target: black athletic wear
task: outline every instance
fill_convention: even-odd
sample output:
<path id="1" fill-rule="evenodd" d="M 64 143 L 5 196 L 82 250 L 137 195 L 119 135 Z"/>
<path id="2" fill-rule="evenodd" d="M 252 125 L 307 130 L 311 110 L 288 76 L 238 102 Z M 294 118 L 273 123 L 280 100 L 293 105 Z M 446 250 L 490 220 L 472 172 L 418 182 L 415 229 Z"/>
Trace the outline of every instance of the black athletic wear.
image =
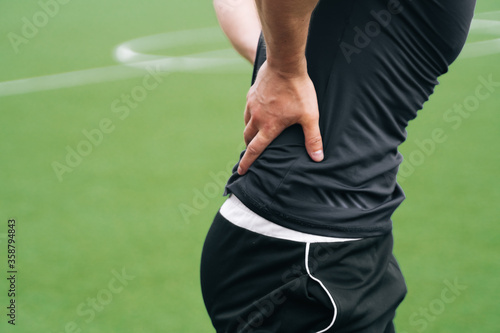
<path id="1" fill-rule="evenodd" d="M 394 333 L 393 319 L 396 309 L 406 294 L 406 288 L 400 269 L 392 254 L 393 241 L 391 232 L 382 236 L 354 241 L 337 243 L 307 243 L 276 239 L 246 230 L 231 223 L 218 213 L 206 238 L 201 264 L 201 281 L 204 300 L 209 314 L 217 333 L 314 333 L 319 332 L 352 333 Z"/>
<path id="2" fill-rule="evenodd" d="M 325 159 L 320 163 L 312 162 L 305 149 L 302 129 L 297 125 L 285 130 L 264 152 L 244 176 L 238 176 L 236 166 L 226 188 L 226 193 L 234 193 L 246 206 L 259 215 L 280 225 L 303 232 L 334 237 L 372 237 L 389 233 L 392 226 L 391 215 L 404 199 L 404 194 L 396 182 L 396 175 L 402 158 L 397 149 L 406 137 L 406 127 L 432 93 L 439 77 L 457 57 L 465 42 L 474 10 L 476 0 L 321 0 L 312 16 L 306 52 L 309 74 L 316 87 L 319 105 L 321 131 L 324 145 Z M 255 67 L 256 71 L 265 59 L 265 47 L 261 40 Z"/>

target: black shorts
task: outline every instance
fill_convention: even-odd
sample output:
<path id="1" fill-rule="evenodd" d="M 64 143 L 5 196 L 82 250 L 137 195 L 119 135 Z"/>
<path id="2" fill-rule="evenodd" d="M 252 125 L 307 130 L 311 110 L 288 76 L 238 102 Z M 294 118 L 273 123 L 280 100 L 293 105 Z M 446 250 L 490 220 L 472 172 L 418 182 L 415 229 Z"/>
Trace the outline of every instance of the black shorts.
<path id="1" fill-rule="evenodd" d="M 304 243 L 272 238 L 236 226 L 217 213 L 204 245 L 201 263 L 201 286 L 206 307 L 217 333 L 310 333 L 314 332 L 359 333 L 377 333 L 394 332 L 393 320 L 396 309 L 406 295 L 406 287 L 402 274 L 392 253 L 393 245 L 392 234 L 359 240 L 339 243 Z"/>

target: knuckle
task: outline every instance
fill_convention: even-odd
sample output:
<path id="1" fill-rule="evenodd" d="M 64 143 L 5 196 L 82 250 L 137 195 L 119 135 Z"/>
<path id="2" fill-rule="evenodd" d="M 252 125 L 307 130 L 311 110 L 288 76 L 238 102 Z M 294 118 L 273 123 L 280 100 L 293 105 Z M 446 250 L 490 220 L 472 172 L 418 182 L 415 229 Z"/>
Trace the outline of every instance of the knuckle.
<path id="1" fill-rule="evenodd" d="M 309 145 L 317 145 L 321 143 L 322 141 L 321 136 L 317 135 L 315 136 L 313 136 L 306 139 L 306 144 Z"/>
<path id="2" fill-rule="evenodd" d="M 259 121 L 261 117 L 261 115 L 260 108 L 257 106 L 253 106 L 249 107 L 249 112 L 253 118 L 257 121 Z"/>
<path id="3" fill-rule="evenodd" d="M 265 140 L 270 140 L 275 138 L 279 133 L 283 131 L 284 128 L 289 127 L 284 124 L 277 122 L 268 122 L 263 125 L 263 129 L 262 134 Z"/>
<path id="4" fill-rule="evenodd" d="M 257 148 L 255 144 L 251 143 L 247 146 L 247 154 L 251 156 L 256 156 L 260 154 L 260 150 Z"/>

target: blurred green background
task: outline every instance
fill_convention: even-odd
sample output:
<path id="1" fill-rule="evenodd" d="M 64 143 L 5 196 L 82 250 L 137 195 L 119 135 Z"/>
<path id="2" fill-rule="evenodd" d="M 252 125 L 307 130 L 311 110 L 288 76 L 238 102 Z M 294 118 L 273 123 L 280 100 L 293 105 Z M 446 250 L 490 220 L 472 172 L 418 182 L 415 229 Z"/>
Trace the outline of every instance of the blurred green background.
<path id="1" fill-rule="evenodd" d="M 243 110 L 252 68 L 239 59 L 218 29 L 211 1 L 96 1 L 44 1 L 0 2 L 0 277 L 0 332 L 213 332 L 202 301 L 198 273 L 201 248 L 212 219 L 222 201 L 223 184 L 242 147 Z M 499 332 L 500 227 L 499 223 L 500 180 L 499 119 L 500 86 L 480 88 L 490 95 L 478 100 L 475 89 L 486 81 L 500 82 L 500 67 L 498 47 L 500 12 L 500 4 L 494 0 L 483 0 L 478 3 L 477 18 L 465 53 L 453 66 L 419 116 L 408 128 L 409 140 L 400 148 L 405 157 L 400 180 L 408 198 L 394 216 L 397 256 L 407 280 L 409 294 L 399 310 L 396 321 L 399 332 Z M 7 324 L 7 220 L 13 218 L 17 224 L 16 326 Z M 182 56 L 173 62 L 136 63 L 154 59 L 140 54 Z M 135 67 L 118 62 L 114 50 L 122 44 L 121 61 L 133 61 Z M 452 284 L 460 285 L 452 294 L 442 292 Z M 159 34 L 151 39 L 138 39 Z"/>

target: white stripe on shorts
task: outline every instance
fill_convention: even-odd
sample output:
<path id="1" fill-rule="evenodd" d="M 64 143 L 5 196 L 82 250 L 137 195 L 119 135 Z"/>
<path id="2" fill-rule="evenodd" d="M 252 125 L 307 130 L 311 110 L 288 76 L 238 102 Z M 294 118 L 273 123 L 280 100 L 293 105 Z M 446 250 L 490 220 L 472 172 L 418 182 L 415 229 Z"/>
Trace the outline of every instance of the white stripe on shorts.
<path id="1" fill-rule="evenodd" d="M 321 236 L 305 233 L 286 228 L 276 224 L 256 214 L 243 204 L 235 195 L 231 194 L 230 196 L 221 207 L 220 212 L 222 216 L 232 223 L 242 228 L 264 235 L 275 238 L 293 241 L 307 243 L 334 242 L 343 242 L 360 240 L 360 238 L 341 238 Z"/>
<path id="2" fill-rule="evenodd" d="M 329 330 L 334 324 L 336 320 L 338 311 L 336 303 L 332 295 L 328 289 L 325 286 L 321 280 L 313 276 L 310 270 L 309 265 L 309 264 L 310 243 L 306 243 L 305 260 L 305 265 L 308 276 L 319 284 L 326 293 L 328 296 L 333 306 L 333 317 L 331 322 L 328 327 L 320 331 L 315 332 L 317 333 L 323 333 Z"/>

